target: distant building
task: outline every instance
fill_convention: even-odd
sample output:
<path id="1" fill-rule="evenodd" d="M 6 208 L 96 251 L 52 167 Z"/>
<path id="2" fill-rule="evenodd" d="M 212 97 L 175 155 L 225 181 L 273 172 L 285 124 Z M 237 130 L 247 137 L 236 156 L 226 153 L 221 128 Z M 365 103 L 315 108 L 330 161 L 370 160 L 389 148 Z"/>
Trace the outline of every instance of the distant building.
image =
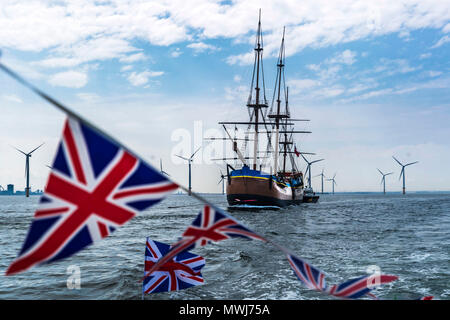
<path id="1" fill-rule="evenodd" d="M 7 194 L 12 195 L 14 194 L 14 185 L 12 184 L 8 184 L 7 187 Z"/>

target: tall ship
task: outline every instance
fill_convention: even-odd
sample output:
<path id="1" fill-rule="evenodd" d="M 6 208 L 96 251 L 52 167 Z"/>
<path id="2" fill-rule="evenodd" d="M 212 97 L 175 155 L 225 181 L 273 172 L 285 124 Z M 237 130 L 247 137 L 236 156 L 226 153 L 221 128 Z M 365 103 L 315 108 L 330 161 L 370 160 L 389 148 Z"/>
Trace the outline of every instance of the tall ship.
<path id="1" fill-rule="evenodd" d="M 311 188 L 306 188 L 303 173 L 297 167 L 295 158 L 301 154 L 294 142 L 294 135 L 299 134 L 310 133 L 310 131 L 300 131 L 295 129 L 295 124 L 301 121 L 310 121 L 303 119 L 292 119 L 290 112 L 288 100 L 288 88 L 286 87 L 284 70 L 285 64 L 284 29 L 277 64 L 277 75 L 272 100 L 270 108 L 266 97 L 263 64 L 263 40 L 261 26 L 261 13 L 259 19 L 254 50 L 255 54 L 250 91 L 246 106 L 248 110 L 249 120 L 236 122 L 219 122 L 225 131 L 225 139 L 230 141 L 235 157 L 229 158 L 213 159 L 225 161 L 227 169 L 226 197 L 230 208 L 258 207 L 277 208 L 299 204 L 303 202 L 316 202 L 318 197 L 313 194 Z M 244 137 L 239 138 L 236 134 L 238 126 L 244 126 Z M 304 155 L 313 153 L 300 152 Z M 265 142 L 264 148 L 259 147 Z M 235 162 L 230 165 L 230 160 Z"/>

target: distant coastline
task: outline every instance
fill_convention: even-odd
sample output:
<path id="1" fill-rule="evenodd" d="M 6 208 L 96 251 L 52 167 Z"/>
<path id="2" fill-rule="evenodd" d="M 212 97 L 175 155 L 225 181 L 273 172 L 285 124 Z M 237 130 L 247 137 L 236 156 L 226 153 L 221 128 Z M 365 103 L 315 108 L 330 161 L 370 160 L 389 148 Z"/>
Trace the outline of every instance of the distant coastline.
<path id="1" fill-rule="evenodd" d="M 17 191 L 13 193 L 11 193 L 7 191 L 0 191 L 0 196 L 25 196 L 25 191 Z M 39 190 L 38 191 L 32 192 L 30 192 L 30 196 L 35 195 L 43 195 L 43 192 Z"/>

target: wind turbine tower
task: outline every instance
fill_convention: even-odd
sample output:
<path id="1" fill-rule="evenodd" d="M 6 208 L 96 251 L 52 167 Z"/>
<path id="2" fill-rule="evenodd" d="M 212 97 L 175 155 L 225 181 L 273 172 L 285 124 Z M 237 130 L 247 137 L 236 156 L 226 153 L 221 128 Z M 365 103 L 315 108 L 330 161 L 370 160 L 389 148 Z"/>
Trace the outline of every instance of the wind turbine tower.
<path id="1" fill-rule="evenodd" d="M 399 179 L 403 177 L 403 188 L 402 190 L 404 195 L 406 193 L 405 184 L 405 167 L 418 163 L 418 161 L 412 162 L 404 165 L 398 160 L 393 156 L 393 158 L 401 167 L 402 165 L 402 169 L 400 174 Z"/>
<path id="2" fill-rule="evenodd" d="M 31 151 L 27 153 L 26 153 L 19 149 L 15 147 L 14 148 L 18 151 L 25 155 L 26 159 L 25 170 L 26 182 L 26 186 L 25 190 L 26 194 L 26 197 L 29 197 L 30 189 L 30 184 L 29 167 L 30 169 L 29 161 L 33 152 L 40 148 L 44 143 L 43 143 Z"/>
<path id="3" fill-rule="evenodd" d="M 227 179 L 227 177 L 225 174 L 224 176 L 221 170 L 220 171 L 221 175 L 221 179 L 220 179 L 218 184 L 220 184 L 221 181 L 222 183 L 222 194 L 225 194 L 224 187 L 224 182 L 226 177 Z"/>
<path id="4" fill-rule="evenodd" d="M 189 157 L 191 158 L 187 158 L 177 155 L 176 156 L 184 160 L 188 161 L 189 173 L 189 186 L 188 190 L 189 190 L 188 194 L 191 195 L 192 191 L 191 182 L 191 164 L 193 160 L 194 155 L 199 151 L 201 147 L 200 147 Z"/>
<path id="5" fill-rule="evenodd" d="M 377 168 L 378 172 L 379 171 L 382 176 L 381 184 L 383 184 L 383 193 L 386 194 L 385 185 L 385 178 L 388 174 L 389 175 L 393 174 L 393 172 L 391 172 L 384 174 L 381 170 Z"/>
<path id="6" fill-rule="evenodd" d="M 338 184 L 336 183 L 335 178 L 336 174 L 335 173 L 332 179 L 327 179 L 327 181 L 332 181 L 332 192 L 334 195 L 334 186 Z"/>
<path id="7" fill-rule="evenodd" d="M 393 172 L 385 173 L 381 172 L 381 170 L 377 168 L 378 172 L 384 177 L 381 178 L 381 182 L 383 185 L 383 193 L 386 194 L 386 176 L 387 176 L 391 174 L 393 174 Z"/>
<path id="8" fill-rule="evenodd" d="M 324 175 L 324 171 L 323 168 L 321 174 L 314 176 L 316 177 L 321 176 L 321 192 L 323 195 L 324 191 L 324 179 L 326 176 Z"/>

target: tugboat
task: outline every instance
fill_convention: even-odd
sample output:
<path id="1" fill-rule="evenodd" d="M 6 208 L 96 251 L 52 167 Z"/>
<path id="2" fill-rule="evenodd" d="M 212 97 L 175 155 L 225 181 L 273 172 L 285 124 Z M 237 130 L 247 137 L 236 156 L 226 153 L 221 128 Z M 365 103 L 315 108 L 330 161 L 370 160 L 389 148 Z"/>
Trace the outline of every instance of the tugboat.
<path id="1" fill-rule="evenodd" d="M 255 58 L 250 92 L 247 105 L 250 121 L 234 122 L 219 122 L 224 128 L 226 135 L 226 140 L 230 140 L 233 144 L 234 158 L 224 158 L 212 160 L 235 160 L 235 166 L 242 166 L 238 169 L 227 163 L 227 182 L 226 191 L 229 210 L 238 209 L 277 209 L 290 205 L 298 205 L 305 201 L 303 173 L 297 168 L 294 157 L 303 154 L 314 154 L 298 151 L 293 141 L 293 135 L 299 133 L 312 133 L 308 131 L 295 131 L 293 125 L 298 121 L 310 121 L 302 119 L 292 119 L 290 114 L 288 100 L 288 89 L 285 84 L 284 77 L 285 56 L 284 41 L 284 29 L 277 65 L 277 74 L 273 100 L 270 109 L 267 101 L 265 91 L 262 55 L 263 51 L 262 43 L 261 18 L 260 12 L 255 45 Z M 233 125 L 237 131 L 237 125 L 246 125 L 245 139 L 232 138 L 227 125 Z M 259 140 L 261 134 L 267 134 L 267 148 L 263 151 L 259 151 Z M 244 145 L 238 148 L 238 140 L 244 140 Z M 253 141 L 253 151 L 248 146 L 248 141 Z M 253 135 L 253 140 L 249 139 L 248 134 Z M 318 197 L 312 197 L 316 202 Z M 290 165 L 286 162 L 289 157 Z"/>
<path id="2" fill-rule="evenodd" d="M 317 203 L 319 198 L 319 196 L 315 194 L 315 193 L 311 187 L 307 187 L 304 189 L 303 202 L 306 203 Z"/>

